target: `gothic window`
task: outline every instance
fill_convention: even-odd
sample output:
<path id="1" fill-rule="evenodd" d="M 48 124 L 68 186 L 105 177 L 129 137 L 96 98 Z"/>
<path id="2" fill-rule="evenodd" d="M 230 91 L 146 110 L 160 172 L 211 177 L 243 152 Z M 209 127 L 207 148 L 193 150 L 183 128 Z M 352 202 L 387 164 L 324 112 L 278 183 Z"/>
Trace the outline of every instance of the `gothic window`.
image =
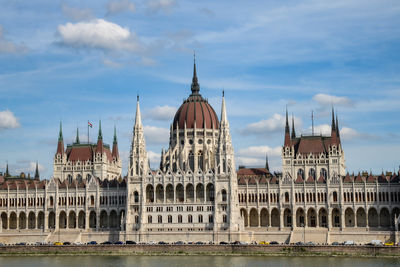
<path id="1" fill-rule="evenodd" d="M 190 151 L 189 154 L 189 168 L 192 170 L 190 171 L 194 171 L 194 155 L 192 151 Z"/>
<path id="2" fill-rule="evenodd" d="M 148 223 L 152 223 L 152 216 L 150 214 L 148 217 Z"/>
<path id="3" fill-rule="evenodd" d="M 193 219 L 192 215 L 188 215 L 188 223 L 192 223 L 193 221 Z"/>
<path id="4" fill-rule="evenodd" d="M 162 216 L 160 215 L 158 215 L 158 223 L 162 223 Z"/>
<path id="5" fill-rule="evenodd" d="M 67 178 L 68 182 L 71 183 L 72 183 L 72 175 L 68 175 Z"/>
<path id="6" fill-rule="evenodd" d="M 135 223 L 138 224 L 139 222 L 139 216 L 136 215 L 135 218 Z"/>
<path id="7" fill-rule="evenodd" d="M 223 223 L 227 223 L 227 215 L 224 214 L 223 217 Z"/>
<path id="8" fill-rule="evenodd" d="M 222 197 L 222 201 L 225 202 L 227 201 L 227 194 L 225 189 L 224 188 L 221 192 Z"/>
<path id="9" fill-rule="evenodd" d="M 209 223 L 213 223 L 213 215 L 210 214 L 209 217 Z"/>
<path id="10" fill-rule="evenodd" d="M 134 194 L 134 202 L 137 203 L 139 202 L 139 195 L 137 191 L 135 191 Z"/>
<path id="11" fill-rule="evenodd" d="M 304 181 L 304 170 L 303 169 L 299 169 L 297 173 L 298 177 L 299 175 Z"/>
<path id="12" fill-rule="evenodd" d="M 91 177 L 91 175 L 89 174 L 86 175 L 86 180 L 89 181 L 90 181 Z"/>
<path id="13" fill-rule="evenodd" d="M 335 190 L 333 193 L 333 202 L 337 202 L 337 193 Z"/>
<path id="14" fill-rule="evenodd" d="M 312 177 L 313 179 L 317 178 L 315 176 L 315 171 L 312 167 L 309 171 L 309 177 Z"/>
<path id="15" fill-rule="evenodd" d="M 287 192 L 285 192 L 285 201 L 286 203 L 289 202 L 289 193 Z"/>
<path id="16" fill-rule="evenodd" d="M 203 223 L 203 216 L 202 215 L 198 215 L 198 221 L 199 223 Z"/>
<path id="17" fill-rule="evenodd" d="M 210 183 L 209 183 L 206 188 L 206 201 L 214 201 L 214 185 Z"/>
<path id="18" fill-rule="evenodd" d="M 146 190 L 146 200 L 149 204 L 150 203 L 154 202 L 154 189 L 152 185 L 147 185 Z"/>
<path id="19" fill-rule="evenodd" d="M 82 177 L 79 173 L 76 178 L 79 183 L 82 182 Z"/>
<path id="20" fill-rule="evenodd" d="M 322 168 L 321 171 L 321 176 L 326 179 L 327 179 L 327 170 L 324 168 Z"/>
<path id="21" fill-rule="evenodd" d="M 168 215 L 168 223 L 172 223 L 172 216 L 170 215 Z"/>
<path id="22" fill-rule="evenodd" d="M 178 223 L 182 223 L 182 215 L 178 215 Z"/>

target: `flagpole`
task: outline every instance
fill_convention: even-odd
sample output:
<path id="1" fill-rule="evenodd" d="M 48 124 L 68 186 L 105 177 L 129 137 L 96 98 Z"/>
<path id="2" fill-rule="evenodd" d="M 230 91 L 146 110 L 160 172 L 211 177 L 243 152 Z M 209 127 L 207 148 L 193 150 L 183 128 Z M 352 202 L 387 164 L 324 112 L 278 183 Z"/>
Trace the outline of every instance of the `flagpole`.
<path id="1" fill-rule="evenodd" d="M 88 126 L 87 124 L 88 130 L 88 145 L 89 143 L 89 120 L 88 122 Z"/>

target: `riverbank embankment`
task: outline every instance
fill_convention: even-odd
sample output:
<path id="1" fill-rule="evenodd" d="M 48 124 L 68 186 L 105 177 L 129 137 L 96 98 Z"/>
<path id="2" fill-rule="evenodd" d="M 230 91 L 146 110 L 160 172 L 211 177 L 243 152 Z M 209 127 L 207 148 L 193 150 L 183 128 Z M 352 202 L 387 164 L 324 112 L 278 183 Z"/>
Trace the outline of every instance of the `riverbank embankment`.
<path id="1" fill-rule="evenodd" d="M 56 246 L 52 245 L 36 246 L 22 246 L 14 245 L 0 247 L 0 256 L 13 255 L 76 255 L 242 255 L 287 256 L 332 256 L 377 257 L 400 257 L 400 246 L 325 246 L 321 245 L 315 246 L 275 245 L 81 245 L 72 245 Z"/>

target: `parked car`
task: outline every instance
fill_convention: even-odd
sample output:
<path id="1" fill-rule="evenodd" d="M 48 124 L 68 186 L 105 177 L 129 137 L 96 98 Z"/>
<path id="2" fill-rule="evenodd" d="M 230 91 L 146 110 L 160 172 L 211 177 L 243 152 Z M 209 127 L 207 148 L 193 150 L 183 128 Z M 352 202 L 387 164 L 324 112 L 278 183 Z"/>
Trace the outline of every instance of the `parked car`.
<path id="1" fill-rule="evenodd" d="M 198 241 L 194 244 L 199 245 L 204 245 L 205 243 L 201 241 Z"/>
<path id="2" fill-rule="evenodd" d="M 158 244 L 159 245 L 166 245 L 167 243 L 163 241 L 159 241 Z"/>
<path id="3" fill-rule="evenodd" d="M 64 242 L 63 245 L 71 245 L 71 242 Z"/>
<path id="4" fill-rule="evenodd" d="M 341 244 L 338 242 L 332 242 L 331 246 L 332 245 L 335 246 L 339 246 Z"/>
<path id="5" fill-rule="evenodd" d="M 385 242 L 385 244 L 383 245 L 388 246 L 394 246 L 394 242 Z"/>
<path id="6" fill-rule="evenodd" d="M 105 242 L 100 243 L 103 245 L 110 245 L 113 243 L 109 241 L 105 241 Z"/>
<path id="7" fill-rule="evenodd" d="M 218 244 L 223 245 L 227 245 L 228 243 L 224 241 L 222 241 Z"/>
<path id="8" fill-rule="evenodd" d="M 126 244 L 136 245 L 137 243 L 134 241 L 128 240 L 127 239 Z"/>
<path id="9" fill-rule="evenodd" d="M 178 245 L 182 245 L 185 243 L 182 241 L 177 241 L 174 243 L 172 244 Z"/>
<path id="10" fill-rule="evenodd" d="M 91 241 L 86 244 L 90 245 L 97 245 L 97 242 L 95 241 Z"/>
<path id="11" fill-rule="evenodd" d="M 270 245 L 277 245 L 280 244 L 276 241 L 272 241 L 271 240 Z"/>
<path id="12" fill-rule="evenodd" d="M 54 242 L 53 245 L 57 246 L 61 246 L 64 244 L 61 242 Z"/>
<path id="13" fill-rule="evenodd" d="M 383 244 L 383 242 L 379 240 L 370 240 L 372 241 L 368 244 L 375 246 L 382 246 Z"/>
<path id="14" fill-rule="evenodd" d="M 344 244 L 345 245 L 355 245 L 355 242 L 351 240 L 347 240 L 349 241 L 345 241 Z"/>
<path id="15" fill-rule="evenodd" d="M 271 243 L 264 241 L 259 242 L 260 245 L 268 245 Z"/>
<path id="16" fill-rule="evenodd" d="M 116 245 L 121 245 L 125 244 L 121 241 L 117 241 L 112 244 Z"/>
<path id="17" fill-rule="evenodd" d="M 306 245 L 302 242 L 300 241 L 298 242 L 296 242 L 295 245 L 300 246 Z"/>
<path id="18" fill-rule="evenodd" d="M 306 245 L 311 246 L 316 246 L 314 245 L 316 244 L 311 241 L 310 241 L 306 243 Z"/>

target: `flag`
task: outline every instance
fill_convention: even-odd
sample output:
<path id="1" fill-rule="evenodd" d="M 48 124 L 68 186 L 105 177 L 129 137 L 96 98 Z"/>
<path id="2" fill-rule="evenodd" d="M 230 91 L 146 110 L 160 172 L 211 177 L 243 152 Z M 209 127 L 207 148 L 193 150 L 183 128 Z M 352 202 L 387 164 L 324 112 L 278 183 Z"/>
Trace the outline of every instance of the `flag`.
<path id="1" fill-rule="evenodd" d="M 88 125 L 91 129 L 93 127 L 92 122 L 91 124 L 88 120 Z"/>

